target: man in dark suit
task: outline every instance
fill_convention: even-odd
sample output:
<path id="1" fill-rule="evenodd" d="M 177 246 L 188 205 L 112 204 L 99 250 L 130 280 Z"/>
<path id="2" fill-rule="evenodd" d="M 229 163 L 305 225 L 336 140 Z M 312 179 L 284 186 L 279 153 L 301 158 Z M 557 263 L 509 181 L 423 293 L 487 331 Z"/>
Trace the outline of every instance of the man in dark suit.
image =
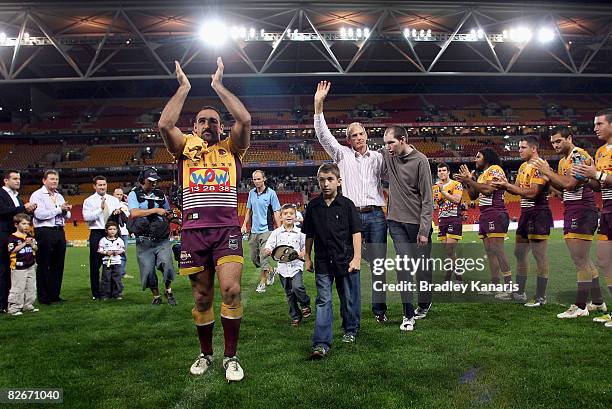
<path id="1" fill-rule="evenodd" d="M 15 230 L 13 218 L 16 214 L 25 212 L 32 213 L 36 207 L 36 204 L 26 203 L 25 206 L 17 194 L 21 184 L 19 171 L 15 170 L 6 170 L 3 175 L 3 180 L 4 184 L 0 191 L 0 313 L 5 313 L 7 309 L 7 302 L 11 284 L 10 283 L 9 255 L 7 245 L 8 238 Z"/>

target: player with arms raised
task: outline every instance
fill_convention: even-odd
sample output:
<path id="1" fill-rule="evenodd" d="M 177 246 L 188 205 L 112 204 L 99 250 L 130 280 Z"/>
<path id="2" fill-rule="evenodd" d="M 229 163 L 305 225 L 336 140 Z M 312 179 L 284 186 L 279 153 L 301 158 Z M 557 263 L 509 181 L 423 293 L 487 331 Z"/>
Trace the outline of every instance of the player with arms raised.
<path id="1" fill-rule="evenodd" d="M 168 150 L 179 162 L 183 203 L 180 266 L 180 275 L 189 275 L 195 303 L 192 313 L 199 337 L 201 353 L 189 370 L 193 375 L 203 374 L 212 364 L 213 353 L 212 344 L 215 316 L 213 308 L 214 294 L 214 274 L 217 273 L 222 300 L 220 315 L 224 332 L 225 348 L 223 364 L 227 381 L 241 381 L 245 375 L 236 355 L 237 344 L 243 311 L 240 295 L 240 284 L 243 261 L 243 254 L 240 227 L 237 211 L 237 183 L 241 177 L 241 162 L 250 142 L 251 116 L 239 99 L 224 87 L 222 81 L 224 66 L 219 56 L 211 85 L 227 109 L 235 119 L 228 138 L 222 139 L 223 127 L 219 110 L 212 107 L 204 107 L 196 114 L 192 135 L 184 135 L 176 125 L 191 86 L 189 80 L 176 61 L 176 72 L 179 88 L 164 108 L 159 121 L 159 129 Z"/>

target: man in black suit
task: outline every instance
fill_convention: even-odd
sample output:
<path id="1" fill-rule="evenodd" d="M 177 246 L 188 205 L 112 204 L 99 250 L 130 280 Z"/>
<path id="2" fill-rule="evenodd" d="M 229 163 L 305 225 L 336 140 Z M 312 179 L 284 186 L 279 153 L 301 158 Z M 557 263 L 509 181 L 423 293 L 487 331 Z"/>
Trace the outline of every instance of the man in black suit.
<path id="1" fill-rule="evenodd" d="M 7 309 L 7 302 L 11 284 L 10 283 L 9 255 L 7 245 L 8 238 L 15 230 L 13 218 L 16 214 L 26 212 L 32 214 L 37 204 L 26 203 L 25 206 L 17 194 L 21 184 L 19 171 L 15 170 L 6 170 L 3 175 L 3 180 L 4 184 L 0 191 L 0 313 L 5 313 Z"/>

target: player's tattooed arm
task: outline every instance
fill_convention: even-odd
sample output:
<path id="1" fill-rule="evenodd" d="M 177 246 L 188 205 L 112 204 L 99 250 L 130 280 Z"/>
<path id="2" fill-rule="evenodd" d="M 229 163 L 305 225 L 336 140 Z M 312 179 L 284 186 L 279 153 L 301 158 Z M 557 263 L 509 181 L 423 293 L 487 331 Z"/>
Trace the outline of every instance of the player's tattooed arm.
<path id="1" fill-rule="evenodd" d="M 182 70 L 179 63 L 175 61 L 176 76 L 179 86 L 174 96 L 167 103 L 162 112 L 158 123 L 158 127 L 167 149 L 176 157 L 181 154 L 185 145 L 185 139 L 180 129 L 176 126 L 183 106 L 191 87 L 190 83 L 186 75 Z"/>
<path id="2" fill-rule="evenodd" d="M 239 149 L 247 149 L 250 144 L 251 120 L 251 116 L 242 102 L 224 86 L 222 81 L 224 70 L 224 65 L 221 57 L 217 57 L 217 70 L 212 76 L 211 86 L 235 120 L 235 122 L 230 131 L 230 137 L 233 144 Z"/>

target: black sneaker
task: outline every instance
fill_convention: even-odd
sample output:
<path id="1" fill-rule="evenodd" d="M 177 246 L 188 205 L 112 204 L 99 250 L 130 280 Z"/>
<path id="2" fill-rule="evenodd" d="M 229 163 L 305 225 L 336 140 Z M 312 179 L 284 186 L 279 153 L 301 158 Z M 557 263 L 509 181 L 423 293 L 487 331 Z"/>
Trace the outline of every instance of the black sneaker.
<path id="1" fill-rule="evenodd" d="M 384 323 L 388 321 L 388 319 L 385 313 L 379 315 L 375 315 L 375 320 L 376 318 L 377 323 Z"/>
<path id="2" fill-rule="evenodd" d="M 319 346 L 314 347 L 310 357 L 313 360 L 320 360 L 326 357 L 327 353 L 327 351 L 324 347 L 319 345 Z"/>
<path id="3" fill-rule="evenodd" d="M 156 296 L 158 297 L 154 297 L 152 303 L 150 304 L 155 305 L 162 305 L 162 297 L 160 296 Z"/>
<path id="4" fill-rule="evenodd" d="M 417 307 L 414 312 L 414 318 L 415 320 L 422 319 L 426 318 L 427 314 L 428 314 L 429 308 L 425 309 L 426 308 Z"/>
<path id="5" fill-rule="evenodd" d="M 174 306 L 178 305 L 177 304 L 175 297 L 174 297 L 172 292 L 166 292 L 165 294 L 167 298 L 168 304 L 169 305 Z"/>

